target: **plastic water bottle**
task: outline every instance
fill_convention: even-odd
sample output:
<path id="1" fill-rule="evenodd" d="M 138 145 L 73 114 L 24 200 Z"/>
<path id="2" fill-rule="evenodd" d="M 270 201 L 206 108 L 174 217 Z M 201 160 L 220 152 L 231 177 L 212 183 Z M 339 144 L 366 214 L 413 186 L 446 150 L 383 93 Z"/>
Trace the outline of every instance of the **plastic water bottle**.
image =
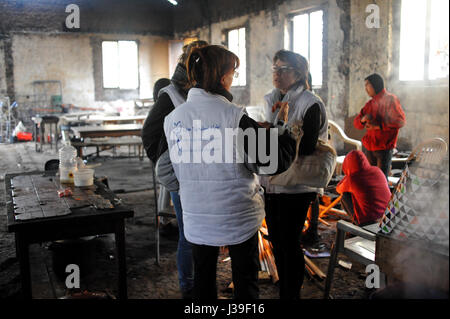
<path id="1" fill-rule="evenodd" d="M 59 149 L 59 160 L 60 162 L 59 167 L 60 183 L 69 183 L 74 184 L 74 173 L 77 169 L 77 162 L 76 160 L 77 156 L 77 152 L 75 148 L 66 142 L 63 147 Z"/>

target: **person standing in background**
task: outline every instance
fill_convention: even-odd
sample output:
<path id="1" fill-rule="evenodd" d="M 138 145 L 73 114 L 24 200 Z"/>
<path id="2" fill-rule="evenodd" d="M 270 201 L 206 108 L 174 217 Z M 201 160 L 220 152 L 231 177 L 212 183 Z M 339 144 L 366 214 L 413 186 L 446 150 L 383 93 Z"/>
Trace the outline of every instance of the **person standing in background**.
<path id="1" fill-rule="evenodd" d="M 143 144 L 149 158 L 156 166 L 156 175 L 161 184 L 169 191 L 176 214 L 179 235 L 177 253 L 177 264 L 179 279 L 179 284 L 183 299 L 192 299 L 194 281 L 194 275 L 192 253 L 192 247 L 185 239 L 183 225 L 183 212 L 178 192 L 179 186 L 171 164 L 168 152 L 167 142 L 164 135 L 163 125 L 165 117 L 186 100 L 188 92 L 191 87 L 188 80 L 185 63 L 190 53 L 193 49 L 207 45 L 206 41 L 198 40 L 184 46 L 176 68 L 169 84 L 159 91 L 156 102 L 150 111 L 148 116 L 144 123 L 142 131 L 142 136 Z"/>
<path id="2" fill-rule="evenodd" d="M 365 88 L 367 93 L 371 98 L 361 110 L 354 120 L 354 128 L 361 130 L 365 128 L 367 130 L 362 140 L 364 154 L 365 154 L 371 165 L 379 167 L 387 178 L 390 172 L 393 150 L 396 146 L 400 128 L 406 124 L 405 114 L 397 97 L 385 89 L 383 79 L 380 74 L 375 73 L 368 76 L 365 80 Z"/>

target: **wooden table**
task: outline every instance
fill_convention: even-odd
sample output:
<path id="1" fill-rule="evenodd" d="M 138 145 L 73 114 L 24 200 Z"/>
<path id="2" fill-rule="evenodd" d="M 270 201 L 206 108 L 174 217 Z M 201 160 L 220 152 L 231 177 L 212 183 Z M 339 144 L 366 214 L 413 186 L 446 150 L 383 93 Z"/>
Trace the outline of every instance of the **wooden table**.
<path id="1" fill-rule="evenodd" d="M 102 183 L 96 180 L 94 186 L 86 188 L 71 187 L 74 193 L 73 198 L 67 197 L 59 198 L 55 190 L 60 189 L 59 178 L 54 176 L 55 173 L 34 172 L 5 175 L 7 214 L 7 231 L 15 233 L 16 253 L 20 265 L 21 281 L 24 299 L 30 299 L 32 295 L 31 290 L 31 280 L 29 258 L 29 244 L 101 234 L 114 233 L 116 246 L 118 265 L 118 286 L 120 299 L 127 299 L 126 263 L 125 252 L 125 234 L 124 219 L 134 215 L 134 210 L 120 203 L 117 197 Z M 29 213 L 38 218 L 26 220 L 16 220 L 17 212 L 21 212 L 25 214 Z M 32 205 L 37 200 L 41 205 Z M 28 185 L 27 177 L 31 180 Z M 52 183 L 55 187 L 52 191 Z"/>
<path id="2" fill-rule="evenodd" d="M 89 137 L 93 138 L 106 137 L 116 137 L 133 135 L 137 136 L 141 136 L 142 124 L 119 124 L 117 125 L 108 125 L 92 126 L 72 127 L 71 129 L 76 136 L 83 138 Z"/>

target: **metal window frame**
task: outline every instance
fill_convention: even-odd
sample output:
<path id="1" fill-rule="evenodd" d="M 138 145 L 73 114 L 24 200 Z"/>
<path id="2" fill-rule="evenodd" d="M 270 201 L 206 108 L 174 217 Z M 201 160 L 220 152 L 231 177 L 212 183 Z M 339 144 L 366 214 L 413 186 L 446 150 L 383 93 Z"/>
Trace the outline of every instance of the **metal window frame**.
<path id="1" fill-rule="evenodd" d="M 289 39 L 289 50 L 293 51 L 294 39 L 293 20 L 295 16 L 307 14 L 308 16 L 308 55 L 307 60 L 310 61 L 311 51 L 311 47 L 310 43 L 311 39 L 311 28 L 310 24 L 311 16 L 310 18 L 311 13 L 318 11 L 322 11 L 322 25 L 325 26 L 324 20 L 325 14 L 325 9 L 321 6 L 315 6 L 311 7 L 292 12 L 287 16 Z M 324 81 L 325 77 L 324 72 L 324 37 L 325 31 L 323 28 L 322 49 L 322 84 L 320 85 L 313 86 L 311 82 L 311 86 L 316 89 L 320 89 L 324 87 Z"/>
<path id="2" fill-rule="evenodd" d="M 249 58 L 249 53 L 247 47 L 249 32 L 248 24 L 238 26 L 230 28 L 224 29 L 223 28 L 222 35 L 223 33 L 225 40 L 221 43 L 224 45 L 228 48 L 229 48 L 229 32 L 234 30 L 238 30 L 242 28 L 244 28 L 245 32 L 245 41 L 244 46 L 245 44 L 246 67 L 246 72 L 245 85 L 233 85 L 232 88 L 243 88 L 248 87 L 249 78 L 247 77 L 249 76 L 248 72 L 249 62 L 248 64 Z"/>
<path id="3" fill-rule="evenodd" d="M 101 72 L 102 90 L 114 90 L 123 91 L 140 90 L 140 77 L 139 66 L 140 68 L 139 61 L 139 42 L 138 40 L 120 39 L 115 40 L 101 39 L 100 43 L 101 53 L 101 61 L 102 65 Z M 103 42 L 115 42 L 119 43 L 121 41 L 126 41 L 130 42 L 132 41 L 136 43 L 137 53 L 137 68 L 138 80 L 137 87 L 134 89 L 123 89 L 119 87 L 121 86 L 113 87 L 105 87 L 104 85 L 103 70 Z M 119 45 L 117 45 L 117 46 L 119 50 Z"/>
<path id="4" fill-rule="evenodd" d="M 424 62 L 424 74 L 422 80 L 400 80 L 400 43 L 402 30 L 401 27 L 401 16 L 404 0 L 400 0 L 399 6 L 393 10 L 400 10 L 397 14 L 399 20 L 397 28 L 398 28 L 398 45 L 396 48 L 397 52 L 396 67 L 395 77 L 398 82 L 402 84 L 414 86 L 415 85 L 437 86 L 442 85 L 448 85 L 449 77 L 430 80 L 429 75 L 430 53 L 430 45 L 431 23 L 431 0 L 427 0 L 427 6 L 425 14 L 425 29 L 426 27 L 425 33 Z"/>

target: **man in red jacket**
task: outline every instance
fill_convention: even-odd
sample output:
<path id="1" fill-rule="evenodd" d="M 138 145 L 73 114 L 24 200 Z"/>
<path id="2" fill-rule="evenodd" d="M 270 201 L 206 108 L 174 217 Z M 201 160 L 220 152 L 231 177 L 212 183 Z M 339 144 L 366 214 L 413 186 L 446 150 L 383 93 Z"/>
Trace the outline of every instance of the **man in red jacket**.
<path id="1" fill-rule="evenodd" d="M 364 152 L 371 165 L 377 166 L 382 170 L 386 177 L 389 175 L 393 151 L 396 146 L 399 130 L 406 122 L 405 115 L 398 99 L 395 95 L 388 92 L 384 87 L 383 77 L 376 73 L 369 76 L 365 80 L 365 85 L 366 91 L 372 99 L 368 101 L 354 120 L 354 124 L 355 128 L 360 129 L 366 128 L 366 133 L 362 139 L 362 143 L 364 147 Z"/>
<path id="2" fill-rule="evenodd" d="M 341 203 L 346 212 L 351 215 L 354 223 L 361 226 L 377 222 L 383 215 L 387 207 L 391 194 L 387 181 L 382 171 L 377 167 L 371 166 L 363 152 L 359 151 L 351 151 L 345 158 L 343 164 L 343 172 L 345 175 L 336 188 L 337 193 L 344 194 Z"/>

